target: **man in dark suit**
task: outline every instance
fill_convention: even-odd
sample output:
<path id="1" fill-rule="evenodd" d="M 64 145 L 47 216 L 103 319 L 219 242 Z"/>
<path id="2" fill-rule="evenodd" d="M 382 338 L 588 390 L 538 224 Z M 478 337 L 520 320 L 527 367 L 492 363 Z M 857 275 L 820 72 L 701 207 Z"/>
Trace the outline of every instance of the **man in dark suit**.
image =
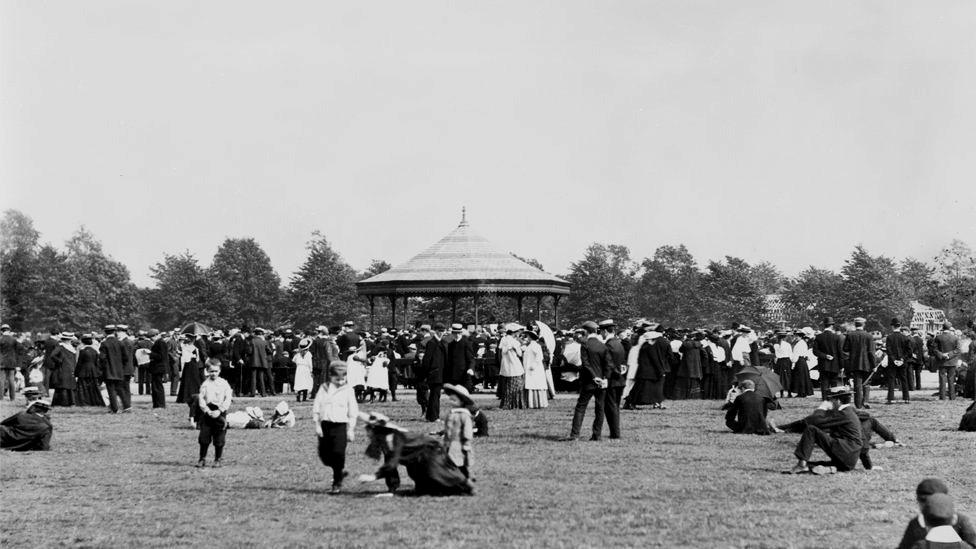
<path id="1" fill-rule="evenodd" d="M 260 328 L 255 328 L 251 339 L 247 362 L 248 368 L 244 371 L 248 374 L 250 382 L 250 391 L 249 396 L 255 396 L 255 390 L 263 398 L 267 393 L 273 394 L 273 387 L 266 387 L 266 374 L 270 366 L 272 354 L 271 350 L 264 338 L 264 330 Z"/>
<path id="2" fill-rule="evenodd" d="M 939 376 L 939 400 L 945 400 L 947 389 L 949 400 L 954 400 L 956 395 L 955 383 L 956 371 L 961 361 L 960 356 L 959 342 L 950 323 L 945 321 L 942 332 L 934 337 L 932 345 L 936 368 Z"/>
<path id="3" fill-rule="evenodd" d="M 610 357 L 610 371 L 604 403 L 604 411 L 611 439 L 620 439 L 620 405 L 622 393 L 626 384 L 627 352 L 622 341 L 616 334 L 614 320 L 606 319 L 599 323 L 600 331 Z"/>
<path id="4" fill-rule="evenodd" d="M 116 337 L 116 325 L 107 325 L 104 329 L 106 336 L 99 347 L 100 365 L 103 380 L 107 389 L 110 408 L 110 413 L 130 412 L 130 402 L 126 401 L 121 385 L 123 380 L 125 367 L 125 351 L 122 345 Z"/>
<path id="5" fill-rule="evenodd" d="M 328 366 L 334 361 L 339 359 L 339 355 L 334 350 L 334 343 L 326 326 L 321 325 L 316 328 L 316 336 L 312 341 L 310 351 L 312 355 L 313 369 L 313 387 L 311 393 L 313 400 L 320 386 L 326 382 Z"/>
<path id="6" fill-rule="evenodd" d="M 150 379 L 150 392 L 154 409 L 159 408 L 165 408 L 165 392 L 163 384 L 170 367 L 169 361 L 170 361 L 169 349 L 167 343 L 160 335 L 159 330 L 151 329 L 147 334 L 151 340 L 149 369 Z"/>
<path id="7" fill-rule="evenodd" d="M 842 350 L 841 346 L 842 338 L 833 330 L 834 320 L 830 316 L 823 319 L 824 330 L 814 338 L 813 347 L 813 353 L 817 357 L 822 396 L 822 400 L 827 400 L 828 390 L 837 384 L 841 369 L 840 362 Z"/>
<path id="8" fill-rule="evenodd" d="M 900 383 L 903 401 L 908 402 L 910 398 L 909 387 L 908 365 L 912 355 L 911 340 L 906 333 L 907 329 L 902 328 L 898 318 L 891 319 L 892 333 L 886 337 L 886 348 L 888 356 L 888 365 L 886 369 L 887 395 L 887 404 L 894 403 L 895 384 Z"/>
<path id="9" fill-rule="evenodd" d="M 440 398 L 444 380 L 444 372 L 448 359 L 448 351 L 443 339 L 446 330 L 444 326 L 438 323 L 434 325 L 432 337 L 427 341 L 422 362 L 422 370 L 425 374 L 429 393 L 426 412 L 426 421 L 431 422 L 438 421 L 440 413 Z"/>
<path id="10" fill-rule="evenodd" d="M 131 407 L 131 382 L 136 372 L 135 357 L 135 344 L 128 332 L 128 326 L 124 324 L 118 324 L 116 336 L 122 346 L 124 359 L 123 374 L 123 379 L 121 385 L 123 400 L 126 404 L 124 412 Z"/>
<path id="11" fill-rule="evenodd" d="M 470 338 L 465 334 L 462 324 L 455 323 L 451 325 L 452 339 L 447 344 L 448 358 L 443 377 L 443 383 L 461 386 L 470 389 L 470 381 L 474 365 L 474 352 Z"/>
<path id="12" fill-rule="evenodd" d="M 755 383 L 751 380 L 744 380 L 739 384 L 740 394 L 734 399 L 726 413 L 725 420 L 726 426 L 735 433 L 744 434 L 768 435 L 770 431 L 766 421 L 767 409 L 765 399 L 755 392 Z"/>
<path id="13" fill-rule="evenodd" d="M 908 373 L 910 389 L 921 389 L 921 372 L 925 363 L 925 343 L 922 337 L 920 328 L 916 327 L 912 327 L 910 336 L 912 356 L 908 361 L 909 372 Z"/>
<path id="14" fill-rule="evenodd" d="M 229 357 L 229 367 L 227 377 L 228 382 L 232 387 L 236 396 L 241 396 L 244 394 L 243 385 L 243 373 L 247 356 L 248 346 L 249 327 L 245 325 L 239 330 L 232 330 L 228 345 Z"/>
<path id="15" fill-rule="evenodd" d="M 870 390 L 870 385 L 863 383 L 876 367 L 875 345 L 873 336 L 864 330 L 866 319 L 859 317 L 854 319 L 854 330 L 847 334 L 842 347 L 843 355 L 847 362 L 848 375 L 854 379 L 854 404 L 856 408 L 870 408 L 868 402 Z"/>
<path id="16" fill-rule="evenodd" d="M 350 348 L 359 348 L 362 344 L 362 338 L 355 331 L 355 323 L 351 321 L 346 321 L 343 325 L 341 334 L 335 339 L 339 349 L 339 359 L 343 361 L 347 359 L 349 354 L 351 353 Z"/>
<path id="17" fill-rule="evenodd" d="M 606 346 L 600 339 L 597 333 L 598 325 L 594 322 L 588 321 L 581 325 L 586 335 L 580 349 L 581 363 L 579 379 L 580 389 L 579 397 L 574 412 L 570 439 L 578 440 L 587 406 L 591 397 L 595 402 L 595 409 L 591 440 L 600 440 L 604 420 L 605 396 L 611 369 L 612 360 Z"/>
<path id="18" fill-rule="evenodd" d="M 855 410 L 850 404 L 851 393 L 845 386 L 831 388 L 828 394 L 828 400 L 821 404 L 816 411 L 805 419 L 806 425 L 794 453 L 798 463 L 788 472 L 795 473 L 812 472 L 816 474 L 822 474 L 852 470 L 856 465 L 862 449 L 862 431 L 860 422 Z M 820 447 L 829 458 L 829 462 L 809 462 L 815 447 Z"/>

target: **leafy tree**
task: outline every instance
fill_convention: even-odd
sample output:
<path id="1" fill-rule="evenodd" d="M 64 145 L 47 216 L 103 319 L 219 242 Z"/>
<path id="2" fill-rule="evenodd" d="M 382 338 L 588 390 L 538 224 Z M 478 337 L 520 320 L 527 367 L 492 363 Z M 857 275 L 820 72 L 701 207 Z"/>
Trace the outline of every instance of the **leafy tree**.
<path id="1" fill-rule="evenodd" d="M 636 281 L 636 267 L 631 260 L 629 249 L 621 245 L 594 243 L 588 247 L 582 259 L 572 264 L 567 279 L 572 285 L 572 293 L 564 311 L 566 321 L 578 323 L 589 319 L 612 318 L 620 322 L 628 322 L 638 316 L 639 310 L 635 297 Z"/>
<path id="2" fill-rule="evenodd" d="M 795 278 L 786 282 L 782 296 L 783 302 L 796 316 L 794 320 L 797 325 L 819 326 L 823 318 L 827 316 L 838 316 L 841 308 L 840 301 L 841 287 L 844 281 L 841 275 L 830 270 L 810 266 Z"/>
<path id="3" fill-rule="evenodd" d="M 305 262 L 291 278 L 286 295 L 286 319 L 299 328 L 313 327 L 319 324 L 332 325 L 351 319 L 362 322 L 364 314 L 364 299 L 356 295 L 355 283 L 359 278 L 358 274 L 331 246 L 325 237 L 316 230 L 307 245 L 309 254 Z"/>
<path id="4" fill-rule="evenodd" d="M 749 267 L 748 274 L 754 284 L 762 295 L 780 294 L 783 290 L 785 285 L 785 278 L 776 266 L 767 261 L 763 261 Z"/>
<path id="5" fill-rule="evenodd" d="M 214 304 L 221 323 L 227 325 L 245 323 L 252 326 L 259 325 L 269 326 L 276 322 L 281 289 L 279 276 L 275 272 L 268 256 L 254 238 L 227 238 L 217 250 L 208 274 L 214 281 L 218 301 Z"/>
<path id="6" fill-rule="evenodd" d="M 65 297 L 72 313 L 67 325 L 72 327 L 94 329 L 104 324 L 130 320 L 138 314 L 140 305 L 135 285 L 131 283 L 128 269 L 121 263 L 114 260 L 104 253 L 100 242 L 82 226 L 66 243 L 67 252 L 64 266 L 68 272 L 67 280 L 72 284 L 72 288 Z"/>
<path id="7" fill-rule="evenodd" d="M 150 268 L 152 278 L 156 280 L 156 288 L 150 290 L 146 295 L 147 316 L 153 325 L 166 329 L 194 321 L 198 321 L 210 325 L 219 325 L 219 315 L 213 308 L 215 304 L 213 297 L 217 291 L 214 281 L 191 253 L 187 251 L 179 255 L 165 255 L 163 260 Z"/>
<path id="8" fill-rule="evenodd" d="M 34 330 L 48 328 L 59 330 L 76 327 L 74 319 L 82 316 L 77 304 L 78 300 L 74 295 L 77 290 L 74 284 L 72 272 L 67 264 L 67 255 L 48 244 L 43 246 L 38 250 L 36 264 L 29 279 L 33 291 L 23 328 Z"/>
<path id="9" fill-rule="evenodd" d="M 765 324 L 766 301 L 765 295 L 751 275 L 752 269 L 745 260 L 727 255 L 724 263 L 712 261 L 708 264 L 706 273 L 702 276 L 702 288 L 705 298 L 706 323 L 716 325 L 724 325 L 735 321 L 753 326 L 761 326 Z"/>
<path id="10" fill-rule="evenodd" d="M 878 330 L 886 326 L 892 317 L 904 318 L 910 314 L 909 293 L 903 284 L 897 265 L 892 259 L 884 256 L 872 256 L 859 244 L 854 250 L 842 268 L 843 282 L 840 289 L 840 294 L 843 300 L 840 309 L 841 316 L 849 320 L 857 316 L 863 316 L 868 320 L 867 329 Z"/>
<path id="11" fill-rule="evenodd" d="M 899 274 L 902 284 L 910 298 L 921 302 L 930 305 L 939 299 L 938 292 L 938 284 L 935 278 L 935 269 L 929 265 L 913 258 L 906 258 L 900 263 Z"/>
<path id="12" fill-rule="evenodd" d="M 944 309 L 950 321 L 961 325 L 976 319 L 976 257 L 969 245 L 959 240 L 954 240 L 935 257 L 935 278 L 937 282 L 935 306 Z"/>
<path id="13" fill-rule="evenodd" d="M 0 316 L 16 330 L 22 329 L 30 313 L 30 304 L 33 297 L 33 288 L 31 284 L 32 274 L 36 266 L 39 234 L 34 228 L 32 219 L 18 210 L 6 210 L 0 222 Z"/>
<path id="14" fill-rule="evenodd" d="M 384 260 L 373 259 L 370 265 L 363 274 L 361 279 L 366 279 L 378 275 L 391 269 L 392 265 Z"/>
<path id="15" fill-rule="evenodd" d="M 700 289 L 702 275 L 693 256 L 684 245 L 674 246 L 661 246 L 655 252 L 652 258 L 645 258 L 642 263 L 642 274 L 637 284 L 637 299 L 641 314 L 664 323 L 677 325 L 696 324 L 702 319 L 702 305 Z"/>

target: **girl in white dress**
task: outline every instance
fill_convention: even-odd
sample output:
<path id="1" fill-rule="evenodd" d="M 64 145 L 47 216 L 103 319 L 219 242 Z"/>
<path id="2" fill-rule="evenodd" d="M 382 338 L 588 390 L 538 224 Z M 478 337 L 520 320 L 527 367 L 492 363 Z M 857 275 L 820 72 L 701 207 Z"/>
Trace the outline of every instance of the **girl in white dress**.
<path id="1" fill-rule="evenodd" d="M 548 408 L 548 387 L 543 358 L 542 348 L 538 341 L 539 335 L 527 329 L 523 334 L 525 345 L 522 356 L 523 367 L 525 371 L 525 399 L 527 408 Z"/>
<path id="2" fill-rule="evenodd" d="M 373 358 L 368 370 L 366 382 L 367 390 L 371 402 L 375 401 L 377 392 L 379 395 L 379 401 L 384 402 L 387 400 L 387 393 L 389 389 L 389 371 L 388 369 L 390 361 L 385 350 L 380 349 Z"/>
<path id="3" fill-rule="evenodd" d="M 294 389 L 296 393 L 296 402 L 303 402 L 308 400 L 308 395 L 313 387 L 313 368 L 312 355 L 310 351 L 311 339 L 305 338 L 300 341 L 298 348 L 292 357 L 292 361 L 295 365 Z"/>
<path id="4" fill-rule="evenodd" d="M 365 347 L 360 348 L 350 347 L 347 359 L 347 384 L 354 389 L 357 402 L 363 402 L 365 394 L 366 378 L 366 367 L 365 369 L 366 354 Z"/>

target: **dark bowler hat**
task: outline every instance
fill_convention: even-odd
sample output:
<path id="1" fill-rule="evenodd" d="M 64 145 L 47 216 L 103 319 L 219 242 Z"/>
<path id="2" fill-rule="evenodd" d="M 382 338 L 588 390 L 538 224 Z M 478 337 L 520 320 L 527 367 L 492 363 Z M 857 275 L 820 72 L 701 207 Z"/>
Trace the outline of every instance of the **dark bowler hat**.
<path id="1" fill-rule="evenodd" d="M 834 324 L 835 322 L 833 318 L 833 317 L 828 316 L 823 319 L 823 322 L 822 322 L 824 326 L 830 326 Z"/>
<path id="2" fill-rule="evenodd" d="M 896 328 L 901 326 L 900 320 L 896 317 L 895 317 L 891 319 L 890 324 L 891 326 Z"/>
<path id="3" fill-rule="evenodd" d="M 433 326 L 433 330 L 436 331 L 445 331 L 446 329 L 445 325 L 441 323 L 435 323 Z"/>

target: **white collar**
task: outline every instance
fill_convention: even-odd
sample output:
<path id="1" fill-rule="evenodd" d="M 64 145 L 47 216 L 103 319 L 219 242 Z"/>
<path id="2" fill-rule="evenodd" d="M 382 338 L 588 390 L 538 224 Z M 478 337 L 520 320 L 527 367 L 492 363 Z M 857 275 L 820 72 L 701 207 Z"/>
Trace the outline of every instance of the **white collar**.
<path id="1" fill-rule="evenodd" d="M 925 538 L 925 540 L 934 542 L 947 543 L 962 541 L 961 538 L 953 527 L 949 525 L 944 525 L 931 528 Z"/>
<path id="2" fill-rule="evenodd" d="M 852 406 L 852 404 L 842 404 L 838 409 L 838 411 L 841 411 L 848 407 Z"/>

